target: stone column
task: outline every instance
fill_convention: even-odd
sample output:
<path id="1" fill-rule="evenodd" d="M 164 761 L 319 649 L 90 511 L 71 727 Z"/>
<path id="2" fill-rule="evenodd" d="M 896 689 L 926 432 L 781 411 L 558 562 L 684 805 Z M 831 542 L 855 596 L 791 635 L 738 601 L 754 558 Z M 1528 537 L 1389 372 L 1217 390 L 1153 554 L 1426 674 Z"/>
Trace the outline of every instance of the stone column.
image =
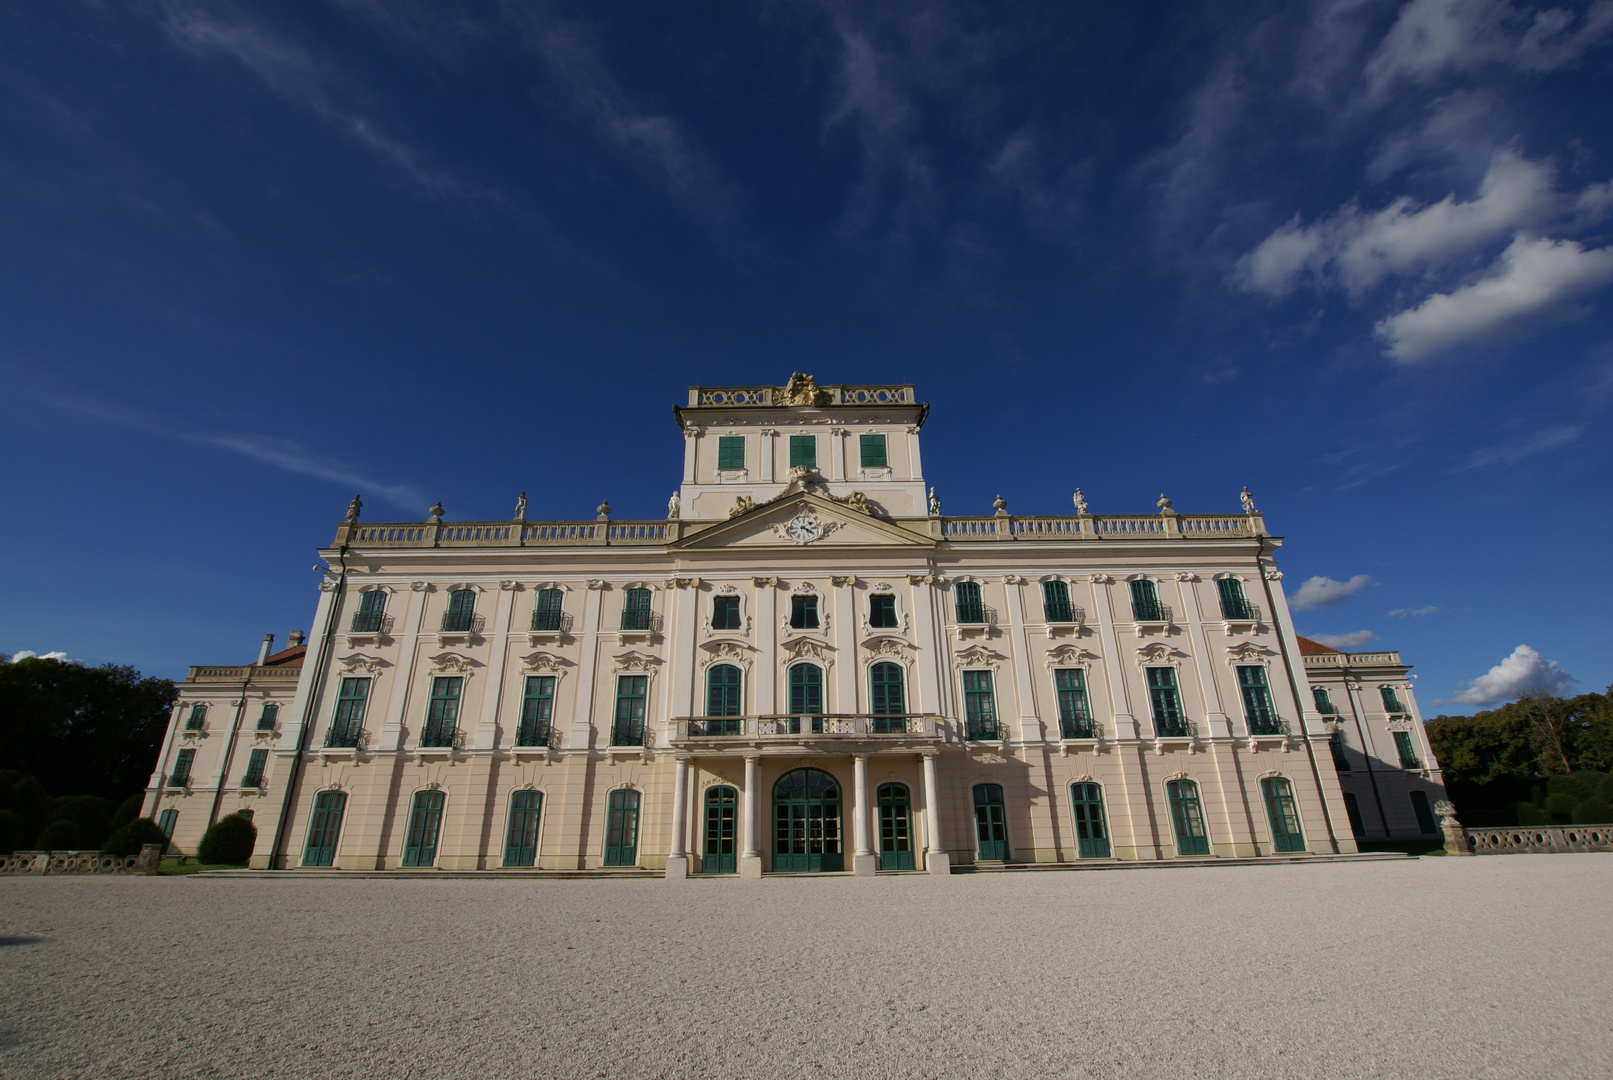
<path id="1" fill-rule="evenodd" d="M 688 860 L 686 852 L 686 841 L 689 762 L 687 758 L 680 756 L 675 759 L 672 817 L 672 834 L 665 875 L 667 880 L 685 880 L 688 874 Z"/>
<path id="2" fill-rule="evenodd" d="M 936 758 L 935 754 L 924 754 L 922 758 L 927 839 L 926 850 L 926 868 L 931 875 L 950 875 L 950 857 L 942 847 L 941 837 Z"/>
<path id="3" fill-rule="evenodd" d="M 762 873 L 762 861 L 759 850 L 758 838 L 759 816 L 759 759 L 752 755 L 745 758 L 742 817 L 742 851 L 739 864 L 739 873 L 742 878 L 760 879 Z"/>
<path id="4" fill-rule="evenodd" d="M 857 876 L 872 876 L 876 870 L 876 860 L 870 846 L 869 804 L 867 790 L 867 754 L 855 754 L 853 758 L 854 773 L 853 782 L 853 838 L 854 842 L 853 871 Z"/>

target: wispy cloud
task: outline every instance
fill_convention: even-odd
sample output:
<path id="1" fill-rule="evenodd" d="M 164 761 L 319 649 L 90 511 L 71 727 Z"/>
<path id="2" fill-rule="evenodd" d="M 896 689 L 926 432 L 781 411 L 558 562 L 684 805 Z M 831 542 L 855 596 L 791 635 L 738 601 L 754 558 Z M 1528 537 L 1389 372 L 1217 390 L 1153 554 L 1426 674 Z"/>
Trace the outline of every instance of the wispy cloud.
<path id="1" fill-rule="evenodd" d="M 1514 699 L 1536 690 L 1559 696 L 1568 694 L 1578 680 L 1560 668 L 1557 662 L 1544 659 L 1538 651 L 1526 644 L 1520 644 L 1511 654 L 1484 674 L 1471 681 L 1448 700 L 1455 704 L 1483 706 Z"/>
<path id="2" fill-rule="evenodd" d="M 1346 581 L 1339 581 L 1323 576 L 1314 576 L 1305 581 L 1289 602 L 1292 609 L 1304 611 L 1313 610 L 1342 603 L 1374 582 L 1369 575 L 1361 574 L 1353 576 Z"/>
<path id="3" fill-rule="evenodd" d="M 1401 82 L 1426 82 L 1446 74 L 1499 65 L 1530 72 L 1547 71 L 1575 61 L 1613 29 L 1613 2 L 1598 0 L 1581 16 L 1563 7 L 1541 10 L 1515 7 L 1503 0 L 1410 0 L 1366 67 L 1374 93 L 1385 94 Z"/>
<path id="4" fill-rule="evenodd" d="M 1458 472 L 1481 468 L 1496 464 L 1513 465 L 1533 456 L 1565 446 L 1577 440 L 1586 430 L 1586 424 L 1550 425 L 1521 438 L 1472 451 L 1463 463 L 1455 468 Z"/>
<path id="5" fill-rule="evenodd" d="M 1398 608 L 1388 611 L 1387 615 L 1394 618 L 1425 617 L 1438 612 L 1440 608 L 1434 604 L 1418 608 Z"/>
<path id="6" fill-rule="evenodd" d="M 1342 650 L 1357 647 L 1378 640 L 1378 636 L 1370 630 L 1361 630 L 1342 634 L 1331 634 L 1309 633 L 1303 635 L 1309 639 L 1330 648 Z"/>

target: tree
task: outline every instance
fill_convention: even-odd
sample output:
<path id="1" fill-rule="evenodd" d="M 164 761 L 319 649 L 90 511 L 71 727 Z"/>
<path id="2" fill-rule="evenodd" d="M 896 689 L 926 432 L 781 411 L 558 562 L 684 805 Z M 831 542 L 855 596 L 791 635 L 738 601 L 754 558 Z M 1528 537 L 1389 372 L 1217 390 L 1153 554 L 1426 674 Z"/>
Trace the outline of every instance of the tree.
<path id="1" fill-rule="evenodd" d="M 197 855 L 199 863 L 243 865 L 249 861 L 255 846 L 257 834 L 256 827 L 245 817 L 233 813 L 224 816 L 207 829 L 198 846 Z"/>
<path id="2" fill-rule="evenodd" d="M 1555 696 L 1544 683 L 1537 682 L 1525 690 L 1516 703 L 1517 708 L 1532 726 L 1539 739 L 1553 750 L 1560 761 L 1564 773 L 1572 773 L 1573 768 L 1564 744 L 1564 726 L 1570 722 L 1570 710 L 1567 702 Z"/>

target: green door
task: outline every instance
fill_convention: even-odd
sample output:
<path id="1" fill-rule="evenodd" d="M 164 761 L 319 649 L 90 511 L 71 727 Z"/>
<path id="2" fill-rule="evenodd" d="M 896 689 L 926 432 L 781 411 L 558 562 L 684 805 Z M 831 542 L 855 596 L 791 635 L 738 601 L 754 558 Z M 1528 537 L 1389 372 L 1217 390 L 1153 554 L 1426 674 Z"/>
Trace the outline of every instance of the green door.
<path id="1" fill-rule="evenodd" d="M 1306 847 L 1290 781 L 1284 778 L 1274 777 L 1262 780 L 1261 784 L 1272 832 L 1275 851 L 1279 853 L 1304 852 Z"/>
<path id="2" fill-rule="evenodd" d="M 707 789 L 705 799 L 705 825 L 701 872 L 708 874 L 730 874 L 736 872 L 737 790 L 728 786 L 715 786 Z"/>
<path id="3" fill-rule="evenodd" d="M 535 861 L 542 796 L 541 792 L 529 789 L 517 791 L 512 794 L 506 846 L 503 863 L 504 867 L 534 867 Z"/>
<path id="4" fill-rule="evenodd" d="M 887 783 L 879 786 L 876 793 L 879 816 L 880 854 L 880 868 L 886 870 L 914 870 L 914 860 L 911 841 L 909 788 L 899 783 Z"/>
<path id="5" fill-rule="evenodd" d="M 303 859 L 301 866 L 328 867 L 333 865 L 335 850 L 346 799 L 345 793 L 338 791 L 324 791 L 316 796 Z"/>
<path id="6" fill-rule="evenodd" d="M 1006 817 L 1002 786 L 995 784 L 979 784 L 973 788 L 977 834 L 977 858 L 982 861 L 1008 861 L 1010 854 L 1006 825 Z"/>
<path id="7" fill-rule="evenodd" d="M 635 866 L 640 795 L 635 789 L 618 789 L 610 793 L 608 813 L 604 866 Z"/>
<path id="8" fill-rule="evenodd" d="M 798 872 L 843 871 L 844 863 L 841 842 L 841 796 L 837 781 L 828 773 L 814 769 L 798 769 L 785 774 L 774 787 L 775 838 L 771 870 L 775 872 Z"/>
<path id="9" fill-rule="evenodd" d="M 445 800 L 443 792 L 430 790 L 417 793 L 414 799 L 402 866 L 407 867 L 429 867 L 434 864 L 441 821 L 442 808 Z"/>
<path id="10" fill-rule="evenodd" d="M 1080 858 L 1106 858 L 1111 856 L 1110 842 L 1107 833 L 1101 786 L 1095 783 L 1082 782 L 1071 785 L 1071 796 Z"/>
<path id="11" fill-rule="evenodd" d="M 1166 784 L 1179 856 L 1205 856 L 1211 854 L 1196 784 L 1189 780 L 1172 780 Z"/>

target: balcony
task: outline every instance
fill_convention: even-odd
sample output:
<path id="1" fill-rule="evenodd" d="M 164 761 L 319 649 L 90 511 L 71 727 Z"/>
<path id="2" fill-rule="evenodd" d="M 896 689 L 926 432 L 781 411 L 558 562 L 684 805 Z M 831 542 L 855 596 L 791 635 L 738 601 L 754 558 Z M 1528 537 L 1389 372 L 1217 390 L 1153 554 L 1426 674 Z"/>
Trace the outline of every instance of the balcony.
<path id="1" fill-rule="evenodd" d="M 1100 738 L 1098 724 L 1089 716 L 1084 714 L 1078 714 L 1072 717 L 1060 717 L 1060 738 L 1064 740 L 1087 740 Z"/>
<path id="2" fill-rule="evenodd" d="M 421 748 L 442 749 L 458 748 L 461 744 L 460 734 L 456 723 L 429 723 L 422 735 L 419 744 Z"/>
<path id="3" fill-rule="evenodd" d="M 477 612 L 450 611 L 443 613 L 439 634 L 439 640 L 445 643 L 452 639 L 468 640 L 480 635 L 484 626 L 484 617 Z"/>
<path id="4" fill-rule="evenodd" d="M 1056 636 L 1076 632 L 1085 620 L 1084 610 L 1068 603 L 1044 605 L 1044 613 L 1050 636 Z"/>
<path id="5" fill-rule="evenodd" d="M 1007 738 L 1005 727 L 997 718 L 981 718 L 965 721 L 965 738 L 969 741 L 997 741 Z"/>
<path id="6" fill-rule="evenodd" d="M 1155 739 L 1168 739 L 1197 738 L 1196 726 L 1192 721 L 1180 716 L 1154 717 Z"/>
<path id="7" fill-rule="evenodd" d="M 263 774 L 261 770 L 259 771 L 250 771 L 243 776 L 240 786 L 243 788 L 261 788 L 263 785 Z"/>
<path id="8" fill-rule="evenodd" d="M 1172 621 L 1172 613 L 1170 608 L 1166 605 L 1157 601 L 1142 601 L 1132 600 L 1132 609 L 1134 620 L 1138 623 L 1148 623 L 1167 624 Z"/>
<path id="9" fill-rule="evenodd" d="M 516 748 L 546 748 L 550 746 L 554 731 L 549 719 L 530 721 L 523 721 L 517 730 L 515 744 Z"/>
<path id="10" fill-rule="evenodd" d="M 939 717 L 932 714 L 867 715 L 863 714 L 804 714 L 736 717 L 700 717 L 675 720 L 671 742 L 675 746 L 695 745 L 704 750 L 763 748 L 771 744 L 783 744 L 793 747 L 808 745 L 814 749 L 831 750 L 836 745 L 855 743 L 895 746 L 940 742 L 942 736 Z"/>
<path id="11" fill-rule="evenodd" d="M 571 630 L 572 618 L 570 613 L 556 610 L 552 611 L 535 610 L 531 622 L 530 631 L 534 633 L 567 633 Z"/>
<path id="12" fill-rule="evenodd" d="M 642 747 L 646 746 L 645 737 L 645 726 L 642 720 L 631 722 L 618 722 L 613 726 L 610 745 L 614 747 Z"/>
<path id="13" fill-rule="evenodd" d="M 183 789 L 188 785 L 189 779 L 189 773 L 175 773 L 168 777 L 165 786 L 169 788 L 176 788 Z"/>
<path id="14" fill-rule="evenodd" d="M 1290 727 L 1287 721 L 1273 714 L 1257 714 L 1246 717 L 1251 737 L 1281 736 L 1286 737 L 1290 732 Z"/>
<path id="15" fill-rule="evenodd" d="M 619 642 L 624 643 L 631 641 L 651 641 L 662 632 L 662 619 L 659 612 L 651 611 L 631 611 L 623 610 L 618 635 Z"/>
<path id="16" fill-rule="evenodd" d="M 327 734 L 324 746 L 328 749 L 358 749 L 363 742 L 364 733 L 358 723 L 338 722 L 332 725 Z"/>
<path id="17" fill-rule="evenodd" d="M 1334 716 L 1338 715 L 1338 707 L 1329 701 L 1317 700 L 1315 704 L 1316 711 L 1323 716 Z"/>
<path id="18" fill-rule="evenodd" d="M 995 609 L 983 604 L 959 604 L 956 609 L 957 634 L 960 639 L 970 636 L 989 636 L 998 623 L 998 614 Z"/>
<path id="19" fill-rule="evenodd" d="M 1261 614 L 1258 606 L 1246 600 L 1240 599 L 1220 599 L 1220 608 L 1223 621 L 1230 623 L 1252 624 L 1260 621 Z"/>

